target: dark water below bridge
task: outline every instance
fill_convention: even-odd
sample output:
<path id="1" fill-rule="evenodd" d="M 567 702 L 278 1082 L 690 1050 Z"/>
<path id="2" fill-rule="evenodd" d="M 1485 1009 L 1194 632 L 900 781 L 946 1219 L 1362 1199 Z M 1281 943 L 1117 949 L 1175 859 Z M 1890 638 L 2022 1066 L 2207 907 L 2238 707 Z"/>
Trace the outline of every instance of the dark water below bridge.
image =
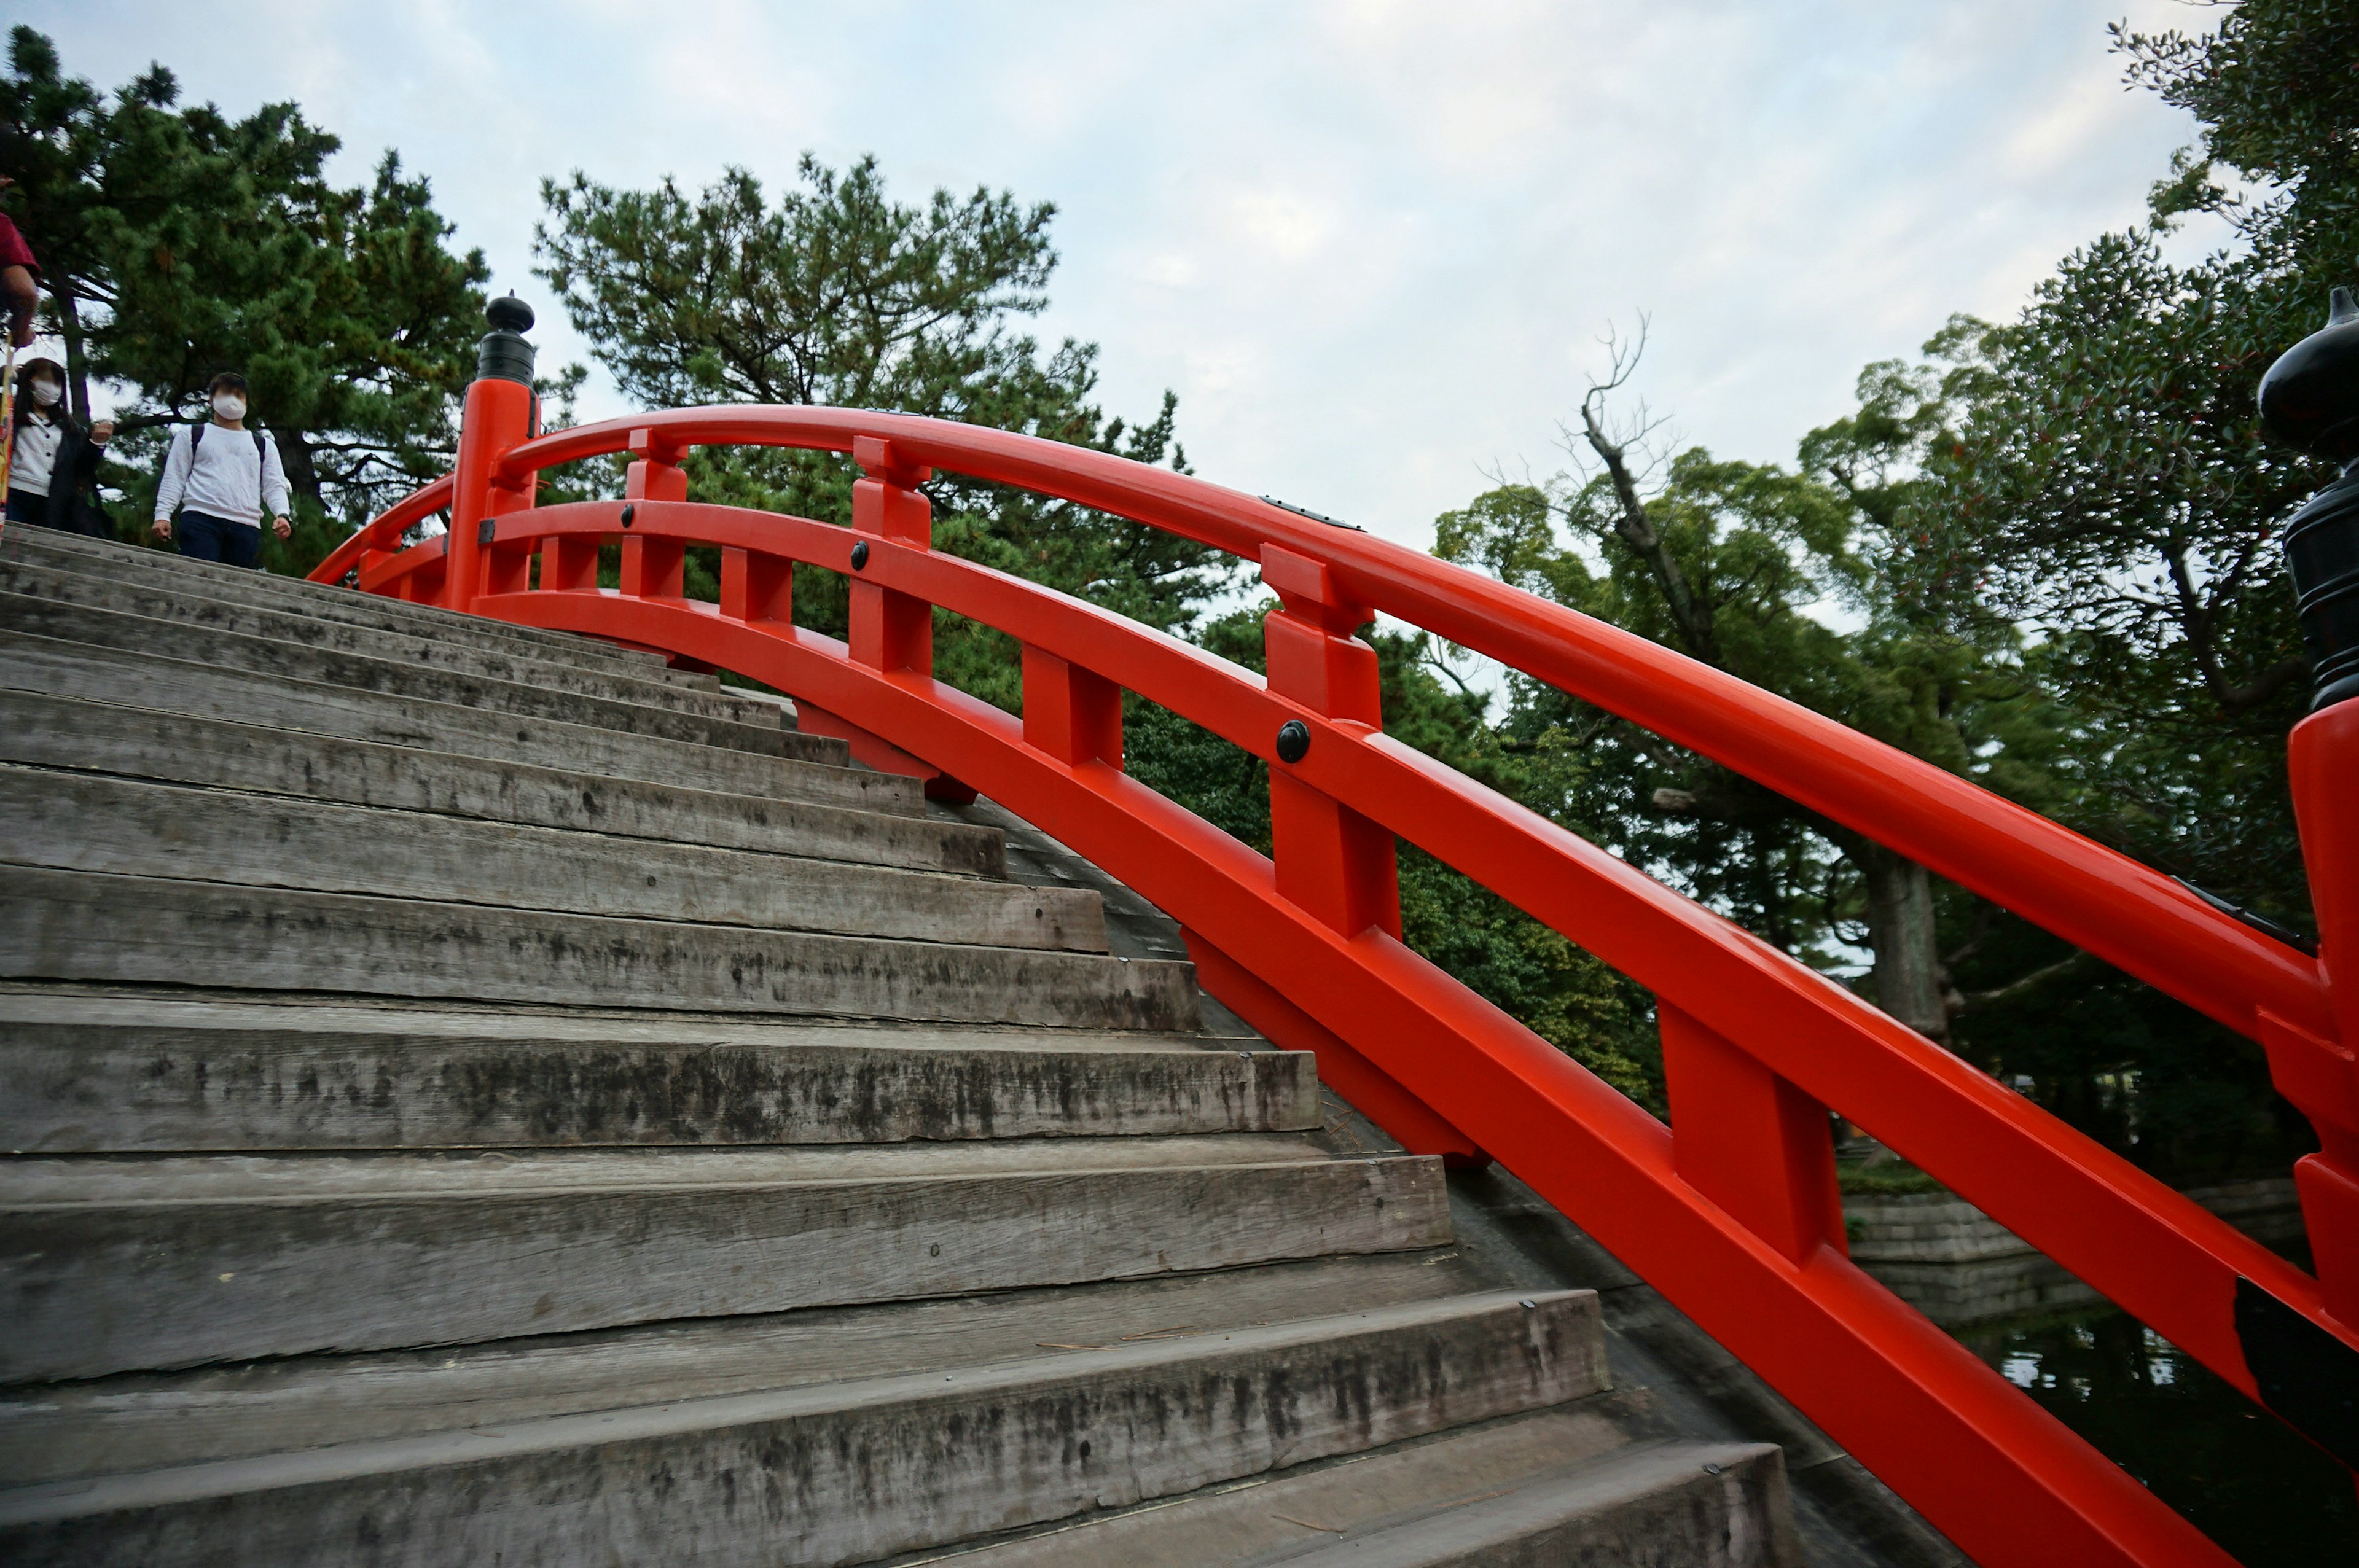
<path id="1" fill-rule="evenodd" d="M 1952 1329 L 1961 1340 L 2251 1568 L 2310 1568 L 2321 1564 L 2359 1564 L 2359 1498 L 2350 1473 L 2158 1336 L 2115 1309 L 2093 1306 L 2022 1322 Z"/>

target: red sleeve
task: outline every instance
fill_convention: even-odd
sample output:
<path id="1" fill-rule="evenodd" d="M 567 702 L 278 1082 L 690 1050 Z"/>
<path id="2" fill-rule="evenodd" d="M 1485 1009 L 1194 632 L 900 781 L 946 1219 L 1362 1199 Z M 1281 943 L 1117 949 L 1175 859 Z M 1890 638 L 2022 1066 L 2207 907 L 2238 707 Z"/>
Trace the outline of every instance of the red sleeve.
<path id="1" fill-rule="evenodd" d="M 40 271 L 39 265 L 11 219 L 0 213 L 0 267 L 21 265 L 34 272 Z"/>

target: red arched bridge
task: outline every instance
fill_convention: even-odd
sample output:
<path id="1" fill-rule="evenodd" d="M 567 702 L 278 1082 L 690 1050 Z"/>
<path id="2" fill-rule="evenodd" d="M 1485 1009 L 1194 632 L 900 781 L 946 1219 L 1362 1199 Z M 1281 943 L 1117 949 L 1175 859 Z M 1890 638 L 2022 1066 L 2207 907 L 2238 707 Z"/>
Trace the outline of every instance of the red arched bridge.
<path id="1" fill-rule="evenodd" d="M 1848 1260 L 1827 1111 L 1863 1127 L 2348 1464 L 2359 1464 L 2359 971 L 2344 977 L 2165 877 L 1965 781 L 1648 642 L 1428 556 L 1186 476 L 1043 439 L 918 417 L 816 407 L 744 406 L 678 410 L 537 436 L 530 387 L 493 374 L 471 386 L 456 468 L 362 529 L 311 575 L 375 593 L 624 642 L 756 678 L 794 697 L 810 729 L 846 736 L 868 762 L 984 792 L 1106 869 L 1183 923 L 1204 986 L 1278 1044 L 1316 1052 L 1320 1075 L 1413 1151 L 1502 1162 L 1776 1387 L 1970 1554 L 1990 1563 L 2226 1563 L 2225 1554 L 2026 1395 Z M 2298 1173 L 2321 1277 L 2313 1278 L 1850 992 L 1605 851 L 1382 733 L 1375 654 L 1353 635 L 1376 611 L 1425 629 L 1652 730 L 1897 851 L 2264 1044 L 2277 1087 L 2314 1121 L 2324 1145 Z M 1282 605 L 1266 618 L 1267 678 L 1088 603 L 932 549 L 925 482 L 937 469 L 1023 488 L 1186 536 L 1255 564 Z M 1656 995 L 1671 1112 L 1669 1127 L 1409 949 L 1399 935 L 1396 835 L 1494 890 Z M 1123 772 L 1123 692 L 1168 708 L 1269 762 L 1274 855 L 1264 858 Z M 2310 717 L 2292 736 L 2295 784 L 2328 959 L 2359 943 L 2359 794 L 2328 781 L 2359 759 L 2359 702 Z M 717 444 L 847 452 L 860 468 L 851 526 L 688 501 L 682 453 Z M 1002 630 L 1023 644 L 1021 719 L 932 678 L 932 607 Z M 624 497 L 537 507 L 540 470 L 627 450 Z M 848 643 L 792 623 L 797 562 L 848 577 Z M 719 602 L 684 596 L 684 550 L 719 546 Z M 448 509 L 448 533 L 403 547 L 412 525 Z M 598 586 L 601 546 L 620 544 L 620 587 Z"/>

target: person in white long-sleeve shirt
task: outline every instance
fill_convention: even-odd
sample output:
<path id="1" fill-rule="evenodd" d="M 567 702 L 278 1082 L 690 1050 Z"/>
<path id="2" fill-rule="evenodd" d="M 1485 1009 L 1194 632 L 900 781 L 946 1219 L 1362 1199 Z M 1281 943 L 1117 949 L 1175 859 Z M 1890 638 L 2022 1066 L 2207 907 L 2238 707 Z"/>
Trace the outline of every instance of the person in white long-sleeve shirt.
<path id="1" fill-rule="evenodd" d="M 156 502 L 153 530 L 160 540 L 177 540 L 181 555 L 246 568 L 259 566 L 261 522 L 266 507 L 276 535 L 283 540 L 290 535 L 288 486 L 277 446 L 260 432 L 246 430 L 244 421 L 248 409 L 247 386 L 242 374 L 226 371 L 214 376 L 208 388 L 212 409 L 210 424 L 179 427 L 170 439 Z"/>

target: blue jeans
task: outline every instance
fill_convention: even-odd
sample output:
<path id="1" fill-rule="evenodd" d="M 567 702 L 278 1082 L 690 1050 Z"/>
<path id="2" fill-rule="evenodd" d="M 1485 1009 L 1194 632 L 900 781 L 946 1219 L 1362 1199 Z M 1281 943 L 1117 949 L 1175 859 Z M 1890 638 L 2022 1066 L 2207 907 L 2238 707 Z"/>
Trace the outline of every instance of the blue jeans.
<path id="1" fill-rule="evenodd" d="M 262 531 L 258 524 L 247 524 L 193 511 L 182 511 L 174 529 L 179 553 L 188 557 L 217 562 L 252 569 L 258 567 Z"/>

